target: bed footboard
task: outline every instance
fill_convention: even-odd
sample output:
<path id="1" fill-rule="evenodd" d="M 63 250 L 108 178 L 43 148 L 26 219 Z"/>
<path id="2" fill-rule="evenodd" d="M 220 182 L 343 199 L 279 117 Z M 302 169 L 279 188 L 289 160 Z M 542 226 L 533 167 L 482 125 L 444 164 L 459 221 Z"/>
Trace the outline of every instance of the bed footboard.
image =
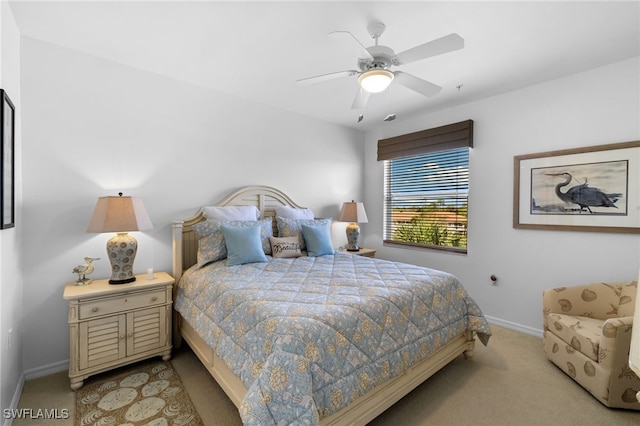
<path id="1" fill-rule="evenodd" d="M 365 425 L 371 421 L 453 360 L 462 354 L 472 353 L 475 343 L 475 339 L 472 332 L 467 331 L 425 360 L 417 364 L 408 370 L 402 375 L 392 379 L 380 385 L 367 394 L 359 398 L 340 411 L 321 420 L 320 425 Z"/>
<path id="2" fill-rule="evenodd" d="M 451 342 L 436 352 L 427 359 L 415 365 L 400 376 L 394 378 L 380 385 L 367 394 L 359 398 L 343 409 L 327 417 L 321 419 L 320 424 L 324 426 L 351 425 L 365 425 L 371 421 L 457 357 L 463 355 L 467 358 L 471 358 L 475 344 L 474 332 L 466 331 Z M 179 321 L 179 332 L 209 372 L 238 409 L 247 391 L 242 383 L 188 323 L 180 316 Z"/>

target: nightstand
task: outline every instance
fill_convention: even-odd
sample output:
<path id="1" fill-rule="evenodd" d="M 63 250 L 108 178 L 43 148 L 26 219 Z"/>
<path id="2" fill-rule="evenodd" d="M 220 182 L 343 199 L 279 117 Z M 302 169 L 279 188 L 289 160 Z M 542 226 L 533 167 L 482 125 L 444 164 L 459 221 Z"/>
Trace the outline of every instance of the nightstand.
<path id="1" fill-rule="evenodd" d="M 63 298 L 68 301 L 68 322 L 70 330 L 70 357 L 69 376 L 72 390 L 78 390 L 89 376 L 150 357 L 161 356 L 166 362 L 171 356 L 172 287 L 174 278 L 164 272 L 155 272 L 154 279 L 149 280 L 146 274 L 136 276 L 136 281 L 127 284 L 113 285 L 109 284 L 107 279 L 94 281 L 88 285 L 80 286 L 72 283 L 65 286 Z"/>
<path id="2" fill-rule="evenodd" d="M 360 248 L 359 251 L 348 251 L 344 250 L 343 252 L 349 254 L 357 255 L 365 257 L 369 257 L 374 258 L 376 254 L 376 250 L 375 249 L 367 248 Z"/>

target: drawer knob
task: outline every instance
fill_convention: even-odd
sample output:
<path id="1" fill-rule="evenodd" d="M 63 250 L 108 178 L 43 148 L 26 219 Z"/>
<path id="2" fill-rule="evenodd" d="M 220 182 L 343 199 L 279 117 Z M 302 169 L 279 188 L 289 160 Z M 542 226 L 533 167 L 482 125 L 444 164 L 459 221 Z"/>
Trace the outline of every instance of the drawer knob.
<path id="1" fill-rule="evenodd" d="M 155 296 L 153 297 L 152 297 L 151 301 L 154 302 L 158 300 L 159 299 Z"/>
<path id="2" fill-rule="evenodd" d="M 93 307 L 95 308 L 91 308 L 93 309 L 91 310 L 93 313 L 98 312 L 99 308 L 97 307 Z"/>

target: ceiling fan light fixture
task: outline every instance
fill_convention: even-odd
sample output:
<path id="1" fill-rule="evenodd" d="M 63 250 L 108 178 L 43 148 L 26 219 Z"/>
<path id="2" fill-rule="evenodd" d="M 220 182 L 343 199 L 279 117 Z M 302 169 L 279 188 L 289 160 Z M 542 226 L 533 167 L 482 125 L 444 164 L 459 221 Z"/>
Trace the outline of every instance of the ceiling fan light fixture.
<path id="1" fill-rule="evenodd" d="M 374 69 L 362 73 L 358 78 L 359 83 L 363 89 L 371 93 L 378 93 L 383 91 L 390 85 L 394 78 L 394 74 L 388 70 L 382 69 Z"/>

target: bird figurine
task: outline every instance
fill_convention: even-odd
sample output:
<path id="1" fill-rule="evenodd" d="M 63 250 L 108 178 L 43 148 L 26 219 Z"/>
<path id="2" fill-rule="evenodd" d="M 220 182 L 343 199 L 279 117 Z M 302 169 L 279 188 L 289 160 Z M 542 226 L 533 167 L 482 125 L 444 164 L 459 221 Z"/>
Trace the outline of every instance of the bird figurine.
<path id="1" fill-rule="evenodd" d="M 88 275 L 94 272 L 94 267 L 93 262 L 101 259 L 99 258 L 84 257 L 85 264 L 76 266 L 72 272 L 78 274 L 78 280 L 76 281 L 76 285 L 85 285 L 90 284 L 92 280 L 86 277 Z"/>

